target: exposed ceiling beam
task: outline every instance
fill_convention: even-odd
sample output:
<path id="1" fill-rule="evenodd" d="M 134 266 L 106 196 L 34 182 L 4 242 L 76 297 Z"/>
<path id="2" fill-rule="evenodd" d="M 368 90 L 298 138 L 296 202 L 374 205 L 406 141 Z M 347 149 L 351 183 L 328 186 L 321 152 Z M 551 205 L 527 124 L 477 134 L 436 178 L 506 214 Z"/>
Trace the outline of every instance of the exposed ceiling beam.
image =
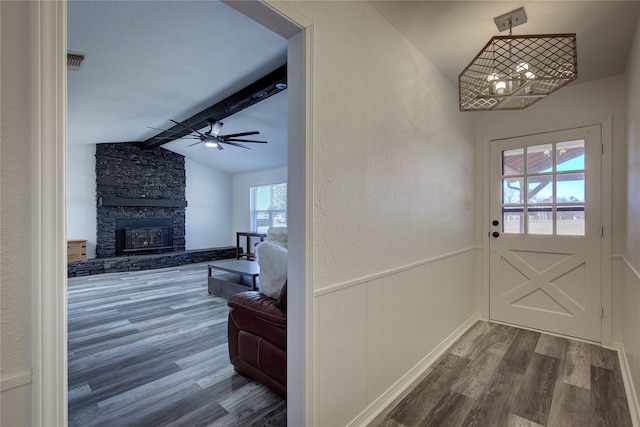
<path id="1" fill-rule="evenodd" d="M 181 122 L 184 126 L 198 130 L 203 128 L 209 125 L 210 121 L 218 121 L 230 116 L 275 94 L 285 89 L 276 87 L 281 84 L 287 85 L 287 65 L 285 64 L 277 69 L 233 94 L 225 99 Z M 193 133 L 179 125 L 176 125 L 158 134 L 153 137 L 139 143 L 141 149 L 151 149 L 159 147 L 171 141 L 178 139 Z"/>

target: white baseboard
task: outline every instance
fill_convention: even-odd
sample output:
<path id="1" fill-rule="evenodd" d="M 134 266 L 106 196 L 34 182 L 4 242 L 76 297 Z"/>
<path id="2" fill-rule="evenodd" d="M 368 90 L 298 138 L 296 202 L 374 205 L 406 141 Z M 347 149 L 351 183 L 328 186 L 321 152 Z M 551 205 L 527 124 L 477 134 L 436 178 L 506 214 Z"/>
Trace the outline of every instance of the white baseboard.
<path id="1" fill-rule="evenodd" d="M 615 342 L 611 345 L 618 353 L 619 360 L 629 408 L 633 426 L 636 427 L 640 427 L 640 406 L 631 374 L 623 344 L 621 343 Z"/>
<path id="2" fill-rule="evenodd" d="M 353 427 L 367 425 L 370 423 L 414 382 L 459 338 L 480 319 L 477 313 L 473 315 L 439 344 L 426 356 L 385 392 L 347 425 L 349 427 Z"/>

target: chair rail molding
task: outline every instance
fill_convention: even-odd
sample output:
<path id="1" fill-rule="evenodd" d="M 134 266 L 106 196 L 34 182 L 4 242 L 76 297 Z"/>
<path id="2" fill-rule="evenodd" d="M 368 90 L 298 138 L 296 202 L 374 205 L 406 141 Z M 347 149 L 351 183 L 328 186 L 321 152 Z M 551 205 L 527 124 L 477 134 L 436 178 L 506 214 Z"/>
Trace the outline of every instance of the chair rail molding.
<path id="1" fill-rule="evenodd" d="M 0 391 L 3 392 L 32 383 L 32 371 L 28 370 L 8 375 L 3 375 L 0 379 Z"/>

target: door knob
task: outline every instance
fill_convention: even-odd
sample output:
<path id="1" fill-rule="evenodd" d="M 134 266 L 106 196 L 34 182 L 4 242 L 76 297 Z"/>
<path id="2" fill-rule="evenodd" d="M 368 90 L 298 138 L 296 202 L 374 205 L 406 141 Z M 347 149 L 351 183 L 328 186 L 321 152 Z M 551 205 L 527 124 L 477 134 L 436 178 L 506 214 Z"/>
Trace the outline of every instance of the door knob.
<path id="1" fill-rule="evenodd" d="M 493 226 L 497 226 L 499 225 L 499 221 L 497 220 L 493 220 L 492 223 Z"/>
<path id="2" fill-rule="evenodd" d="M 500 234 L 498 233 L 500 232 L 494 231 L 492 234 L 493 237 L 495 238 L 499 237 Z"/>

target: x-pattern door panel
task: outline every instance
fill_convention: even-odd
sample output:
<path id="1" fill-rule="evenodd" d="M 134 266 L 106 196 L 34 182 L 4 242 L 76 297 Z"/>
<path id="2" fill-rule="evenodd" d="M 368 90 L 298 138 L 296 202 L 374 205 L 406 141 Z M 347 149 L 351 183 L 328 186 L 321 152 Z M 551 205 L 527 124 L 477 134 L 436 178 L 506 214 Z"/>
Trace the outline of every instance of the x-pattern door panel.
<path id="1" fill-rule="evenodd" d="M 601 341 L 601 195 L 600 172 L 601 150 L 600 127 L 595 126 L 497 141 L 491 142 L 490 243 L 490 315 L 491 319 L 595 341 Z"/>

